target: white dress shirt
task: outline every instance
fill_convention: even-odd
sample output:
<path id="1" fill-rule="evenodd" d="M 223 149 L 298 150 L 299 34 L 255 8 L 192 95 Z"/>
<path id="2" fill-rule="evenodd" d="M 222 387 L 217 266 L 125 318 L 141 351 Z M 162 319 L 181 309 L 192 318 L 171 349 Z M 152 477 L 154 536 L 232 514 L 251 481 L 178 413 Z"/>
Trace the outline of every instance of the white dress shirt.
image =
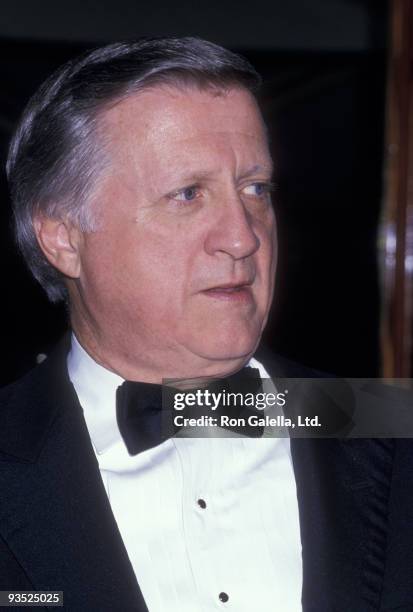
<path id="1" fill-rule="evenodd" d="M 301 605 L 302 567 L 297 498 L 288 438 L 172 438 L 158 446 L 133 456 L 129 455 L 119 431 L 116 419 L 116 389 L 124 380 L 96 363 L 72 335 L 72 346 L 68 358 L 69 376 L 78 395 L 110 504 L 143 595 L 150 612 L 211 612 L 217 610 L 239 612 L 300 612 Z M 262 377 L 269 377 L 262 364 L 252 359 L 249 365 L 259 368 Z"/>

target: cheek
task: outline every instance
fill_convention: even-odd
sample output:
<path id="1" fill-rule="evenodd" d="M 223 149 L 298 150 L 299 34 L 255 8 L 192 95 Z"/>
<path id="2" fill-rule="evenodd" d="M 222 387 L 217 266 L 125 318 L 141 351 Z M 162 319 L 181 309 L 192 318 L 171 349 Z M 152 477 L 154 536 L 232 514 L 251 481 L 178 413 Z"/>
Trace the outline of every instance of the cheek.
<path id="1" fill-rule="evenodd" d="M 125 232 L 110 241 L 109 236 L 96 236 L 90 239 L 83 258 L 82 266 L 83 274 L 82 284 L 87 301 L 95 303 L 95 309 L 110 310 L 117 308 L 129 317 L 145 313 L 145 318 L 163 320 L 170 315 L 178 316 L 190 282 L 192 261 L 190 246 L 174 237 L 159 236 L 149 232 L 135 232 L 129 235 Z"/>
<path id="2" fill-rule="evenodd" d="M 276 281 L 275 280 L 275 276 L 278 260 L 278 241 L 275 229 L 274 232 L 272 236 L 271 237 L 271 262 L 270 266 L 271 270 L 271 274 L 272 282 Z"/>
<path id="3" fill-rule="evenodd" d="M 261 228 L 261 229 L 258 233 L 258 237 L 260 241 L 260 248 L 257 255 L 258 258 L 260 271 L 263 280 L 270 286 L 274 281 L 275 272 L 277 261 L 277 247 L 278 247 L 276 235 L 275 222 Z"/>
<path id="4" fill-rule="evenodd" d="M 104 316 L 117 308 L 125 299 L 125 295 L 130 291 L 136 277 L 131 273 L 130 262 L 131 249 L 126 235 L 123 241 L 117 232 L 97 232 L 87 235 L 85 246 L 82 256 L 82 271 L 80 281 L 84 299 L 89 309 L 93 311 L 96 317 Z"/>

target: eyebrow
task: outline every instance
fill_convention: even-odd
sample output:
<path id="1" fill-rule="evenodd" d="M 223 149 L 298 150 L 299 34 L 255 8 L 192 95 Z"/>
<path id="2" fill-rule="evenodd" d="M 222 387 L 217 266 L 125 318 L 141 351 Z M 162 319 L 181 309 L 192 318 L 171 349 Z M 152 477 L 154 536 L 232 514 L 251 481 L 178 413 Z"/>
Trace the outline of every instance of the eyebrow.
<path id="1" fill-rule="evenodd" d="M 257 164 L 252 167 L 241 174 L 240 178 L 242 179 L 247 178 L 256 174 L 262 172 L 271 176 L 273 175 L 274 169 L 272 162 L 271 164 L 267 164 L 263 165 Z"/>
<path id="2" fill-rule="evenodd" d="M 182 177 L 181 180 L 182 183 L 188 183 L 206 180 L 212 178 L 215 173 L 214 171 L 195 171 L 193 172 L 188 174 Z"/>
<path id="3" fill-rule="evenodd" d="M 207 180 L 213 178 L 217 171 L 196 171 L 186 175 L 181 178 L 181 183 L 195 183 L 199 181 Z M 244 172 L 243 171 L 239 177 L 239 179 L 247 178 L 256 174 L 260 172 L 267 174 L 271 177 L 274 171 L 274 168 L 272 163 L 263 165 L 257 164 L 253 166 Z"/>

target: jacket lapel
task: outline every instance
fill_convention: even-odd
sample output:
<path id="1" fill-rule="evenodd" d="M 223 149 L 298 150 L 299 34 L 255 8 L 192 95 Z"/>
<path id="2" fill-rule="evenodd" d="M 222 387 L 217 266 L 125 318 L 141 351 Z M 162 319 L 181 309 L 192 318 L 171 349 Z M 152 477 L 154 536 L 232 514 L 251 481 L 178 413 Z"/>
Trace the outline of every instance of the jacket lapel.
<path id="1" fill-rule="evenodd" d="M 346 609 L 355 612 L 370 612 L 379 610 L 383 586 L 388 525 L 388 505 L 390 494 L 394 446 L 394 442 L 390 440 L 331 438 L 327 439 L 307 438 L 291 438 L 291 451 L 296 482 L 302 546 L 303 572 L 303 584 L 302 599 L 304 612 L 341 612 Z M 263 358 L 265 366 L 273 378 L 317 378 L 317 373 L 290 362 L 278 359 L 274 360 L 267 356 Z M 327 415 L 330 407 L 326 404 L 324 408 Z M 336 409 L 332 404 L 331 413 Z"/>
<path id="2" fill-rule="evenodd" d="M 148 612 L 120 535 L 106 495 L 77 396 L 67 376 L 64 358 L 65 352 L 61 350 L 14 387 L 6 404 L 5 427 L 0 434 L 0 449 L 2 453 L 0 465 L 0 528 L 2 536 L 36 590 L 61 590 L 67 594 L 64 601 L 66 609 L 76 611 L 97 610 L 101 612 L 119 610 Z M 25 428 L 19 428 L 24 420 Z"/>
<path id="3" fill-rule="evenodd" d="M 384 577 L 387 536 L 388 504 L 391 481 L 393 442 L 388 440 L 377 440 L 291 439 L 291 448 L 296 479 L 301 531 L 303 564 L 303 610 L 316 612 L 350 610 L 354 612 L 367 612 L 379 610 Z"/>

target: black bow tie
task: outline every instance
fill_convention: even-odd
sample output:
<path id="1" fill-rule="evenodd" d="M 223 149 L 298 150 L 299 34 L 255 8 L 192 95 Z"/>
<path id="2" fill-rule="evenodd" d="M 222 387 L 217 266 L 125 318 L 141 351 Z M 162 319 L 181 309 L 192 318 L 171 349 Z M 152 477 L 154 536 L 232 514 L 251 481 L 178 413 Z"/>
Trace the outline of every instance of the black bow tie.
<path id="1" fill-rule="evenodd" d="M 129 381 L 125 381 L 117 390 L 116 400 L 117 420 L 120 432 L 130 455 L 134 455 L 160 444 L 177 433 L 181 428 L 175 424 L 175 418 L 178 414 L 185 418 L 199 418 L 205 416 L 211 416 L 219 418 L 220 426 L 236 433 L 252 437 L 262 437 L 263 427 L 250 425 L 247 418 L 252 415 L 258 415 L 262 416 L 262 412 L 255 410 L 254 406 L 243 406 L 240 400 L 235 405 L 225 406 L 221 403 L 214 412 L 210 406 L 187 406 L 178 412 L 174 407 L 174 399 L 179 392 L 180 399 L 189 394 L 196 394 L 199 388 L 202 394 L 207 390 L 211 393 L 237 393 L 245 397 L 247 393 L 254 395 L 262 390 L 261 380 L 258 368 L 245 367 L 237 373 L 224 379 L 215 380 L 206 386 L 193 388 L 184 390 L 156 384 Z M 202 437 L 202 430 L 198 427 L 192 430 L 192 437 Z M 221 415 L 228 416 L 231 421 L 227 424 L 221 425 Z"/>

